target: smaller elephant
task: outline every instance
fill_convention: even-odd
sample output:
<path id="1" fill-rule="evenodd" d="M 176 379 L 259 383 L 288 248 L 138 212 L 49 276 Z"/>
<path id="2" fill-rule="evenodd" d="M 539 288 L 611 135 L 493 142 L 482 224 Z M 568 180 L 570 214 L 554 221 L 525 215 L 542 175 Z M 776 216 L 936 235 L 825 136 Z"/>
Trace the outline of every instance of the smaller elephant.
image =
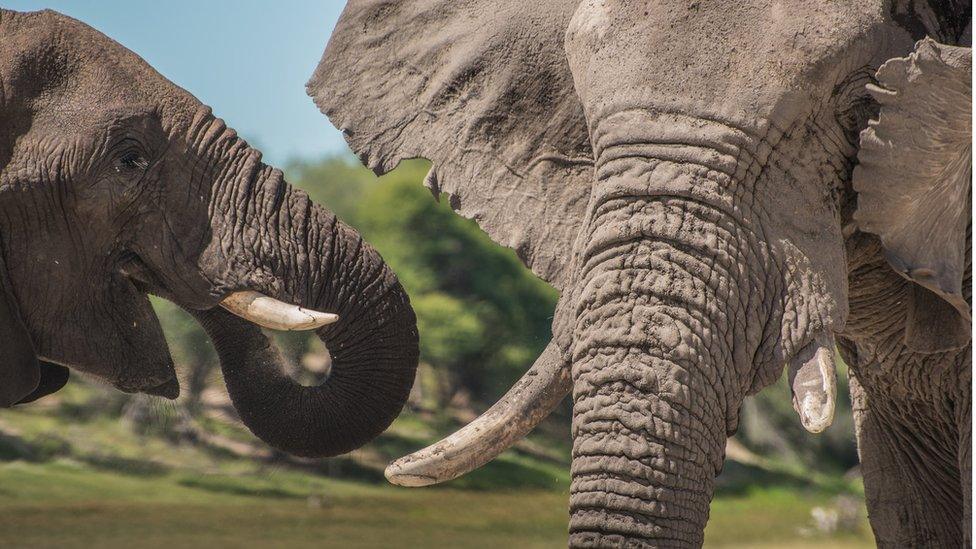
<path id="1" fill-rule="evenodd" d="M 280 171 L 261 163 L 261 155 L 193 96 L 161 76 L 139 57 L 85 24 L 51 11 L 24 13 L 0 10 L 0 340 L 0 408 L 25 403 L 57 390 L 67 381 L 69 369 L 90 373 L 126 392 L 143 392 L 174 399 L 180 391 L 172 359 L 146 294 L 159 295 L 185 308 L 202 324 L 215 344 L 232 402 L 247 426 L 270 445 L 299 456 L 330 456 L 353 450 L 382 432 L 401 410 L 413 382 L 419 353 L 415 314 L 396 276 L 359 234 L 285 182 Z M 332 370 L 322 386 L 302 387 L 283 373 L 281 355 L 258 328 L 317 331 L 332 353 Z"/>

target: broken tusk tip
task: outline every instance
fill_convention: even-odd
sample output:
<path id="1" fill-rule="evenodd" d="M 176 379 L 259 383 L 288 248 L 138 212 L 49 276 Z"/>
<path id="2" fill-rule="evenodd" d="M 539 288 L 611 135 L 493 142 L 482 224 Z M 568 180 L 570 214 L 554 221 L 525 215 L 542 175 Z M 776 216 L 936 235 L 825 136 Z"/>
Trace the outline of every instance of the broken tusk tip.
<path id="1" fill-rule="evenodd" d="M 384 474 L 388 481 L 392 484 L 405 487 L 422 487 L 436 484 L 437 480 L 429 476 L 404 472 L 402 467 L 398 462 L 394 462 L 387 467 Z"/>
<path id="2" fill-rule="evenodd" d="M 330 324 L 335 322 L 339 320 L 339 316 L 337 314 L 327 313 L 323 313 L 317 312 L 316 315 L 320 322 L 326 324 Z"/>
<path id="3" fill-rule="evenodd" d="M 823 432 L 830 426 L 832 422 L 828 420 L 824 420 L 816 422 L 803 423 L 804 428 L 809 432 L 814 434 L 818 434 Z"/>

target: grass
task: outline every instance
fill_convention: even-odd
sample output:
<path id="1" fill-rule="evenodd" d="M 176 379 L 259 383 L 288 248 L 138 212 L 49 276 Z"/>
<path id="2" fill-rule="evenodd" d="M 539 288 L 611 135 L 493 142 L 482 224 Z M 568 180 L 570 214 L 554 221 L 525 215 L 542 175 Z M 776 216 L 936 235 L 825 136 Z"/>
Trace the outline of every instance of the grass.
<path id="1" fill-rule="evenodd" d="M 378 482 L 375 467 L 393 455 L 421 447 L 441 430 L 407 415 L 365 452 L 341 462 L 284 465 L 278 460 L 239 457 L 201 443 L 176 442 L 158 433 L 138 435 L 120 419 L 97 414 L 79 415 L 86 394 L 67 392 L 57 407 L 26 407 L 0 413 L 0 547 L 127 548 L 220 547 L 486 547 L 565 547 L 569 480 L 565 445 L 547 444 L 560 458 L 509 452 L 485 468 L 440 488 L 405 489 Z M 834 477 L 810 475 L 783 466 L 761 467 L 729 462 L 719 484 L 706 533 L 706 547 L 849 548 L 873 546 L 862 503 L 848 527 L 832 534 L 800 533 L 810 527 L 813 507 L 834 508 L 838 497 L 858 497 L 858 486 Z"/>
<path id="2" fill-rule="evenodd" d="M 169 473 L 162 476 L 127 475 L 98 470 L 86 465 L 62 459 L 40 464 L 17 461 L 0 465 L 0 547 L 132 547 L 135 539 L 140 547 L 464 547 L 559 547 L 565 543 L 567 493 L 552 490 L 496 491 L 445 489 L 412 490 L 325 479 L 287 471 L 272 471 L 243 475 Z M 871 547 L 869 535 L 863 530 L 841 535 L 803 539 L 798 534 L 798 527 L 808 522 L 812 506 L 829 504 L 830 498 L 818 493 L 797 494 L 784 488 L 757 489 L 745 495 L 715 498 L 707 534 L 707 547 Z"/>

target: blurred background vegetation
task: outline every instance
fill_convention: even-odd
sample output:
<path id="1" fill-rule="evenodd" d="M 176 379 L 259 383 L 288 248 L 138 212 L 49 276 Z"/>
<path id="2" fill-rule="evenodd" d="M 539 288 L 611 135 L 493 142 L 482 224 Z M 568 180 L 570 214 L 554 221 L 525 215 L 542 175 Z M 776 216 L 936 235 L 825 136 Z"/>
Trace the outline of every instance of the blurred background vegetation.
<path id="1" fill-rule="evenodd" d="M 525 370 L 546 345 L 557 293 L 523 267 L 512 251 L 495 246 L 474 222 L 460 218 L 421 185 L 428 164 L 408 161 L 392 173 L 379 179 L 348 156 L 290 162 L 286 177 L 363 233 L 397 272 L 417 312 L 421 337 L 421 366 L 407 409 L 387 433 L 351 455 L 325 460 L 300 460 L 269 449 L 241 427 L 223 387 L 214 353 L 201 329 L 181 309 L 161 300 L 154 301 L 180 372 L 183 395 L 175 403 L 141 395 L 125 395 L 75 375 L 66 389 L 35 404 L 0 413 L 0 546 L 123 547 L 187 546 L 489 547 L 500 543 L 518 547 L 559 547 L 565 545 L 570 447 L 569 400 L 530 437 L 481 470 L 440 487 L 410 490 L 386 485 L 381 472 L 388 461 L 422 447 L 472 419 L 496 400 Z M 727 463 L 719 482 L 705 541 L 708 547 L 868 547 L 873 543 L 865 518 L 847 389 L 846 368 L 839 378 L 840 405 L 833 426 L 817 437 L 804 432 L 793 412 L 785 379 L 745 402 L 738 434 L 729 442 Z M 318 340 L 305 334 L 273 334 L 289 358 L 296 379 L 313 379 L 327 368 L 328 357 Z"/>

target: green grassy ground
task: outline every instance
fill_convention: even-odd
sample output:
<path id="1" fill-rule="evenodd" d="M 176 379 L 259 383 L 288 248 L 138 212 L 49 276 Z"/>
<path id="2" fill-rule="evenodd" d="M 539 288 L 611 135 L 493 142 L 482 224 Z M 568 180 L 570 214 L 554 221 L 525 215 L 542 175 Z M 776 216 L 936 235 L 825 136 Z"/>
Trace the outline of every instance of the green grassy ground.
<path id="1" fill-rule="evenodd" d="M 322 547 L 368 547 L 487 546 L 502 543 L 528 547 L 543 546 L 559 538 L 564 520 L 558 510 L 565 504 L 558 493 L 534 491 L 528 494 L 471 492 L 452 490 L 411 491 L 311 478 L 280 471 L 241 477 L 179 474 L 154 477 L 123 476 L 65 463 L 43 465 L 9 464 L 0 470 L 4 503 L 0 505 L 0 545 L 7 547 L 131 547 L 134 539 L 143 547 Z"/>
<path id="2" fill-rule="evenodd" d="M 568 486 L 567 449 L 556 445 L 555 457 L 512 451 L 477 473 L 445 487 L 418 489 L 399 488 L 377 481 L 377 471 L 369 464 L 415 448 L 439 433 L 410 415 L 357 459 L 326 464 L 284 465 L 279 461 L 238 456 L 205 444 L 174 441 L 158 433 L 138 435 L 118 417 L 82 414 L 83 395 L 69 391 L 58 406 L 15 409 L 0 415 L 0 547 L 106 547 L 350 547 L 562 547 L 566 540 Z M 861 504 L 851 524 L 831 534 L 809 532 L 813 507 L 833 508 L 837 497 L 858 497 L 858 487 L 836 478 L 805 475 L 782 468 L 756 467 L 730 462 L 721 478 L 706 533 L 706 547 L 787 547 L 848 548 L 873 546 Z M 227 436 L 249 439 L 248 435 L 221 427 Z M 338 473 L 355 480 L 330 478 Z"/>
<path id="3" fill-rule="evenodd" d="M 449 489 L 410 490 L 323 479 L 284 471 L 268 471 L 236 476 L 177 473 L 157 474 L 118 474 L 63 460 L 42 464 L 11 462 L 0 466 L 0 547 L 132 547 L 136 539 L 139 547 L 557 547 L 564 544 L 566 524 L 566 493 L 559 491 L 480 491 Z M 811 507 L 830 503 L 820 494 L 797 495 L 783 489 L 756 490 L 744 496 L 718 497 L 713 504 L 706 547 L 871 547 L 870 538 L 865 531 L 803 539 L 797 532 L 809 519 Z"/>

